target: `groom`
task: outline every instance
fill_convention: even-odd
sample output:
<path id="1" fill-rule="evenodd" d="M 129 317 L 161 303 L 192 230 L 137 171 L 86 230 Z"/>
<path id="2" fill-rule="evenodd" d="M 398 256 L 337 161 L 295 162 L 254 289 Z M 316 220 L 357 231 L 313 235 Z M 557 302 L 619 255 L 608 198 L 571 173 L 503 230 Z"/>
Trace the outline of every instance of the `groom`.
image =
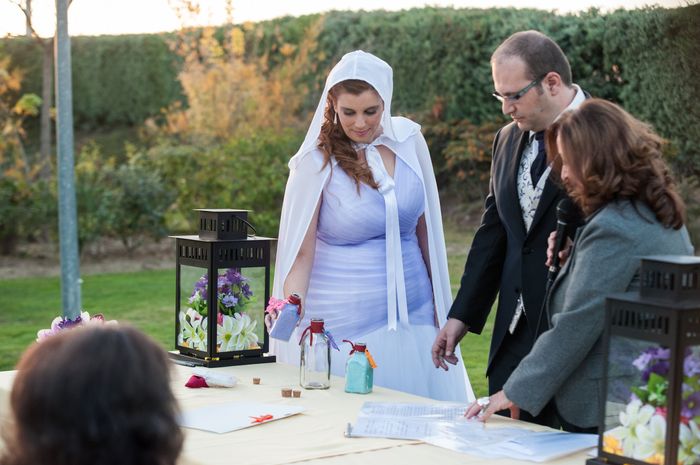
<path id="1" fill-rule="evenodd" d="M 501 104 L 503 113 L 514 120 L 497 132 L 493 147 L 490 185 L 483 216 L 469 252 L 460 288 L 449 313 L 447 322 L 436 338 L 432 350 L 435 366 L 447 369 L 447 364 L 456 362 L 455 346 L 469 331 L 480 335 L 497 295 L 498 304 L 487 369 L 490 394 L 498 392 L 519 363 L 529 352 L 536 338 L 547 326 L 546 315 L 540 317 L 547 279 L 546 256 L 548 235 L 556 229 L 556 204 L 566 195 L 550 174 L 543 141 L 544 131 L 566 110 L 575 108 L 586 99 L 584 93 L 572 80 L 570 65 L 560 47 L 546 35 L 536 31 L 526 31 L 513 34 L 498 47 L 491 57 L 492 74 L 495 91 L 493 95 Z M 523 420 L 557 427 L 554 406 L 550 405 L 535 417 L 526 412 L 511 412 Z"/>

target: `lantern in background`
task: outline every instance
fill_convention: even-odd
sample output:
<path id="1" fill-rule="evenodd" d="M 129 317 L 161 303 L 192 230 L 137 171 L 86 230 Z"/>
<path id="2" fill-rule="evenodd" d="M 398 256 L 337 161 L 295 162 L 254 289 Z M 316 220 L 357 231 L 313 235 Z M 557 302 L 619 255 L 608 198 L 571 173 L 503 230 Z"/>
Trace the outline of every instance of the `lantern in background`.
<path id="1" fill-rule="evenodd" d="M 258 363 L 275 362 L 275 356 L 263 356 L 268 350 L 268 335 L 264 322 L 264 314 L 270 291 L 270 245 L 273 239 L 247 234 L 248 228 L 254 229 L 247 219 L 248 211 L 229 209 L 200 209 L 199 234 L 190 236 L 172 236 L 176 241 L 176 279 L 175 342 L 177 351 L 170 354 L 173 359 L 190 364 L 211 367 Z"/>
<path id="2" fill-rule="evenodd" d="M 681 256 L 655 256 L 642 258 L 640 278 L 640 291 L 610 296 L 606 302 L 605 356 L 606 360 L 604 379 L 605 398 L 601 410 L 599 449 L 598 458 L 588 460 L 586 464 L 681 464 L 688 465 L 700 463 L 700 258 Z"/>

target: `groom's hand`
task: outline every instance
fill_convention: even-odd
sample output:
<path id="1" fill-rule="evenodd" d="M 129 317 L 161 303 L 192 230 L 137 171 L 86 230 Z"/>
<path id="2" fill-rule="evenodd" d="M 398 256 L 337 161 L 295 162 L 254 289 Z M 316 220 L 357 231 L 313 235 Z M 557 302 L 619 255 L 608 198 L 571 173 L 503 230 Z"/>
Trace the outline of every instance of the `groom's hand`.
<path id="1" fill-rule="evenodd" d="M 432 347 L 432 356 L 434 364 L 436 368 L 441 368 L 448 370 L 447 362 L 453 365 L 457 363 L 458 359 L 455 353 L 455 348 L 457 344 L 464 336 L 467 332 L 468 328 L 466 324 L 460 320 L 454 318 L 450 318 L 438 334 Z"/>

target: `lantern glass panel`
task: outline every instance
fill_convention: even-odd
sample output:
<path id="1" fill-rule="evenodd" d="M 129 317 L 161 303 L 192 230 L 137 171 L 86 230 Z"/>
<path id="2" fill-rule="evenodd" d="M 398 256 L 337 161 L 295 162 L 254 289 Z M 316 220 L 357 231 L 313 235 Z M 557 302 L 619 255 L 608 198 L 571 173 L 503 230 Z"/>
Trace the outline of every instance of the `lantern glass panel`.
<path id="1" fill-rule="evenodd" d="M 177 342 L 179 346 L 187 347 L 196 350 L 207 351 L 207 294 L 208 284 L 206 279 L 207 271 L 203 268 L 184 265 L 180 265 L 180 285 L 179 308 Z"/>
<path id="2" fill-rule="evenodd" d="M 678 463 L 685 465 L 700 463 L 700 346 L 695 345 L 688 348 L 685 352 L 683 368 L 683 380 L 681 388 L 681 421 L 679 427 L 679 440 Z"/>
<path id="3" fill-rule="evenodd" d="M 244 268 L 218 269 L 217 300 L 218 304 L 217 337 L 217 352 L 230 352 L 244 350 L 261 349 L 264 341 L 265 277 L 265 267 L 248 267 Z"/>
<path id="4" fill-rule="evenodd" d="M 617 336 L 612 336 L 610 340 L 610 348 L 607 368 L 608 384 L 605 409 L 605 425 L 603 441 L 604 450 L 609 453 L 633 458 L 643 462 L 657 464 L 663 463 L 665 450 L 666 428 L 666 416 L 668 404 L 668 376 L 670 368 L 670 350 L 656 343 Z"/>

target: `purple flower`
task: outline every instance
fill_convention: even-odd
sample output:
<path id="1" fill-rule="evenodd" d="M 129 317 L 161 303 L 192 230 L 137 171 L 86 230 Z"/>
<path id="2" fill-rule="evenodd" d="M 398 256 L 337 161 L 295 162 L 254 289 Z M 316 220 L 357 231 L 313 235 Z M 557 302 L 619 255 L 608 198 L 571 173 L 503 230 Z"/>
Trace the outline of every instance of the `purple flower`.
<path id="1" fill-rule="evenodd" d="M 647 351 L 646 351 L 641 354 L 640 354 L 638 358 L 633 361 L 633 365 L 640 371 L 644 371 L 652 359 L 652 355 Z"/>
<path id="2" fill-rule="evenodd" d="M 244 283 L 241 287 L 243 294 L 246 298 L 250 298 L 253 294 L 253 293 L 250 289 L 249 284 L 245 283 Z"/>
<path id="3" fill-rule="evenodd" d="M 700 359 L 699 359 L 691 353 L 685 357 L 684 362 L 684 375 L 687 377 L 691 377 L 700 374 Z"/>
<path id="4" fill-rule="evenodd" d="M 681 415 L 686 418 L 691 419 L 700 416 L 700 392 L 695 392 L 682 401 L 682 406 Z"/>
<path id="5" fill-rule="evenodd" d="M 644 382 L 648 381 L 650 374 L 655 373 L 659 375 L 664 376 L 668 374 L 670 367 L 669 361 L 670 357 L 670 349 L 659 347 L 650 347 L 632 362 L 635 367 L 642 372 L 642 379 Z"/>
<path id="6" fill-rule="evenodd" d="M 206 273 L 195 283 L 191 298 L 196 296 L 197 293 L 201 296 L 206 295 L 208 282 L 208 276 Z"/>
<path id="7" fill-rule="evenodd" d="M 644 378 L 646 374 L 646 379 L 648 379 L 650 373 L 655 373 L 659 375 L 664 376 L 668 374 L 670 367 L 670 363 L 666 360 L 659 360 L 646 371 L 643 375 Z"/>
<path id="8" fill-rule="evenodd" d="M 78 316 L 72 320 L 67 318 L 63 318 L 58 324 L 57 326 L 59 330 L 72 328 L 73 327 L 78 326 L 82 324 L 82 319 L 80 315 Z"/>
<path id="9" fill-rule="evenodd" d="M 229 268 L 222 274 L 217 276 L 217 298 L 219 311 L 232 316 L 234 312 L 239 312 L 243 311 L 248 301 L 254 295 L 248 283 L 248 279 L 241 274 L 240 270 L 233 268 Z M 206 273 L 195 283 L 192 295 L 190 299 L 190 303 L 197 299 L 197 295 L 204 299 L 207 292 L 208 276 Z M 202 308 L 197 310 L 204 316 L 207 314 L 206 301 Z"/>
<path id="10" fill-rule="evenodd" d="M 222 302 L 223 303 L 225 307 L 229 308 L 233 307 L 237 304 L 238 300 L 237 298 L 231 295 L 227 295 L 223 297 Z"/>

